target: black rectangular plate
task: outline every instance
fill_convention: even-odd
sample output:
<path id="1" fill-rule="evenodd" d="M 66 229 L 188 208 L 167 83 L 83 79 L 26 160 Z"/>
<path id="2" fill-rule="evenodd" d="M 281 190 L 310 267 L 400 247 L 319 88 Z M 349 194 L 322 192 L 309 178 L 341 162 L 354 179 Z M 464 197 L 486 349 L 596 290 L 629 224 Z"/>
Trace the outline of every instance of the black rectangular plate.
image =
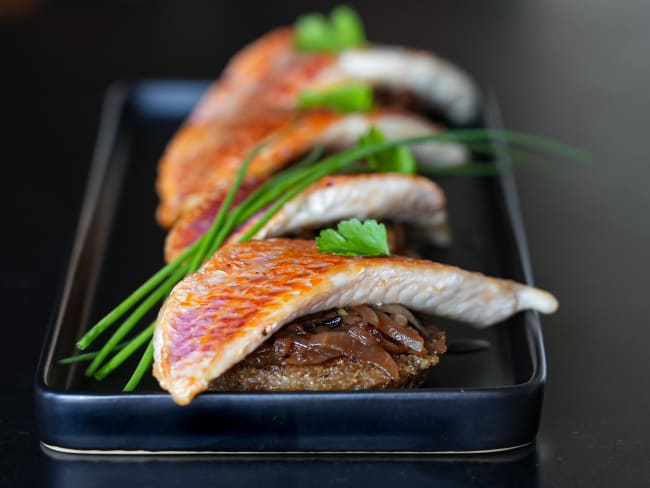
<path id="1" fill-rule="evenodd" d="M 75 343 L 90 324 L 118 302 L 161 265 L 164 234 L 156 225 L 153 217 L 157 199 L 154 189 L 157 162 L 168 140 L 208 86 L 206 81 L 148 81 L 111 87 L 105 101 L 96 151 L 56 321 L 51 326 L 39 367 L 36 385 L 36 411 L 43 445 L 69 451 L 238 452 L 466 452 L 501 450 L 531 443 L 537 434 L 546 369 L 539 318 L 534 312 L 521 313 L 507 321 L 482 331 L 455 322 L 437 320 L 452 345 L 483 343 L 490 346 L 462 354 L 446 354 L 420 389 L 372 392 L 208 393 L 198 396 L 189 406 L 179 407 L 148 377 L 135 394 L 120 392 L 138 358 L 134 358 L 121 371 L 101 383 L 85 378 L 82 365 L 62 366 L 56 360 L 75 354 Z M 446 191 L 455 243 L 450 249 L 442 250 L 424 246 L 421 251 L 427 258 L 498 276 L 531 283 L 530 267 L 513 178 L 506 168 L 501 177 L 485 178 L 449 177 L 437 180 Z M 494 128 L 502 127 L 495 102 L 486 101 L 482 125 Z"/>

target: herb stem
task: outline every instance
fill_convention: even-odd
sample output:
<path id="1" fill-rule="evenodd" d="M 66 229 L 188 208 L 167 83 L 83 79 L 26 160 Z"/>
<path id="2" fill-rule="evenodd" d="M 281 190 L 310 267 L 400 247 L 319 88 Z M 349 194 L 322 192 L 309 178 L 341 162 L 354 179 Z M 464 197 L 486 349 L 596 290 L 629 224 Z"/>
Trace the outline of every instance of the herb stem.
<path id="1" fill-rule="evenodd" d="M 120 366 L 125 361 L 148 340 L 152 337 L 156 322 L 154 321 L 145 329 L 138 334 L 134 339 L 129 342 L 127 346 L 109 360 L 100 370 L 95 373 L 94 378 L 98 380 L 102 380 Z"/>
<path id="2" fill-rule="evenodd" d="M 264 145 L 264 143 L 256 145 L 248 154 L 237 172 L 235 179 L 215 218 L 211 227 L 206 234 L 198 249 L 194 255 L 189 268 L 190 273 L 196 271 L 207 257 L 209 256 L 208 251 L 213 247 L 212 243 L 215 237 L 223 227 L 223 223 L 226 218 L 230 207 L 241 185 L 249 166 L 256 155 L 260 152 Z"/>
<path id="3" fill-rule="evenodd" d="M 153 339 L 151 339 L 147 347 L 136 368 L 131 377 L 123 389 L 123 391 L 127 392 L 132 391 L 138 386 L 143 377 L 146 372 L 150 369 L 153 362 Z"/>
<path id="4" fill-rule="evenodd" d="M 167 296 L 176 283 L 187 273 L 187 265 L 183 265 L 178 269 L 158 288 L 138 306 L 135 310 L 120 326 L 109 339 L 85 371 L 86 376 L 93 376 L 106 358 L 114 349 L 115 347 L 133 328 L 154 305 Z"/>
<path id="5" fill-rule="evenodd" d="M 77 363 L 91 360 L 96 357 L 99 351 L 92 351 L 86 353 L 74 355 L 58 360 L 56 364 L 64 365 Z M 120 350 L 125 348 L 130 342 L 124 342 L 115 346 L 114 350 Z"/>
<path id="6" fill-rule="evenodd" d="M 485 129 L 453 129 L 441 133 L 447 139 L 463 142 L 474 140 L 494 141 L 495 140 L 512 144 L 517 144 L 550 152 L 572 160 L 583 161 L 588 161 L 591 157 L 587 151 L 546 138 L 541 136 L 509 130 Z"/>
<path id="7" fill-rule="evenodd" d="M 316 146 L 307 156 L 290 168 L 276 175 L 253 192 L 238 208 L 239 215 L 237 220 L 236 225 L 241 225 L 256 213 L 265 207 L 273 200 L 283 193 L 294 184 L 302 178 L 307 171 L 307 168 L 314 164 L 323 152 L 322 146 Z"/>
<path id="8" fill-rule="evenodd" d="M 85 333 L 83 337 L 76 344 L 77 348 L 84 350 L 101 334 L 110 326 L 118 320 L 140 300 L 157 286 L 166 278 L 189 256 L 197 249 L 200 244 L 200 240 L 197 240 L 180 255 L 170 263 L 163 267 L 119 304 Z"/>

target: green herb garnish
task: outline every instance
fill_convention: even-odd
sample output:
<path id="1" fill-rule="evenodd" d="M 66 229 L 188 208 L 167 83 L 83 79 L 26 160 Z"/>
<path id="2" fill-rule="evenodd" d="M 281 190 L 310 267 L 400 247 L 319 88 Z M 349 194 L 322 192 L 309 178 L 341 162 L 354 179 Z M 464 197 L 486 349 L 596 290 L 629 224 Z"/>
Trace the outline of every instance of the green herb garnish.
<path id="1" fill-rule="evenodd" d="M 396 172 L 408 174 L 415 174 L 417 169 L 417 164 L 410 150 L 405 145 L 400 145 L 368 157 L 368 164 L 373 170 L 381 172 Z M 360 138 L 359 143 L 360 147 L 365 147 L 380 143 L 385 142 L 386 138 L 380 130 L 373 126 L 365 135 Z"/>
<path id="2" fill-rule="evenodd" d="M 339 6 L 332 11 L 329 19 L 318 13 L 308 14 L 301 17 L 295 22 L 295 33 L 294 44 L 297 50 L 308 52 L 338 52 L 345 49 L 363 46 L 366 42 L 363 25 L 360 17 L 355 10 L 347 6 Z"/>
<path id="3" fill-rule="evenodd" d="M 371 110 L 374 104 L 374 97 L 372 88 L 367 84 L 360 82 L 350 82 L 343 84 L 337 85 L 326 90 L 305 89 L 298 94 L 297 105 L 299 109 L 322 108 L 328 108 L 337 112 L 365 112 Z"/>
<path id="4" fill-rule="evenodd" d="M 390 252 L 388 247 L 387 232 L 384 224 L 379 223 L 375 220 L 366 220 L 362 223 L 356 218 L 339 222 L 336 230 L 332 229 L 324 229 L 316 239 L 317 246 L 322 253 L 333 254 L 347 256 L 389 256 Z"/>

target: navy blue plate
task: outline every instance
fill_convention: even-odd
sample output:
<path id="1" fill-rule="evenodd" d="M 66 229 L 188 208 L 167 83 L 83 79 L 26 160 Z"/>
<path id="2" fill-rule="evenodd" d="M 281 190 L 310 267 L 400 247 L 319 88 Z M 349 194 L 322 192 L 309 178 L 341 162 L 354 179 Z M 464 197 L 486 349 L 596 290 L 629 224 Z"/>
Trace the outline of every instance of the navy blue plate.
<path id="1" fill-rule="evenodd" d="M 154 187 L 157 162 L 171 136 L 207 87 L 208 82 L 180 81 L 147 81 L 129 85 L 120 84 L 110 88 L 105 101 L 97 146 L 57 317 L 49 331 L 36 380 L 36 411 L 43 445 L 63 451 L 242 452 L 284 453 L 289 452 L 467 452 L 504 450 L 533 442 L 538 428 L 546 369 L 539 318 L 535 312 L 522 313 L 487 330 L 475 330 L 457 322 L 435 319 L 435 323 L 445 330 L 453 353 L 443 356 L 441 364 L 432 369 L 422 389 L 375 392 L 209 393 L 198 396 L 189 406 L 179 407 L 148 377 L 135 394 L 120 392 L 138 357 L 102 383 L 89 379 L 82 373 L 85 365 L 63 366 L 56 361 L 76 353 L 75 342 L 92 323 L 161 266 L 164 235 L 152 218 L 157 202 Z M 419 249 L 427 258 L 494 275 L 531 283 L 532 278 L 515 186 L 504 155 L 504 171 L 500 177 L 484 178 L 450 177 L 437 180 L 446 191 L 455 244 L 445 251 L 423 245 Z M 482 126 L 502 127 L 495 102 L 487 100 Z"/>

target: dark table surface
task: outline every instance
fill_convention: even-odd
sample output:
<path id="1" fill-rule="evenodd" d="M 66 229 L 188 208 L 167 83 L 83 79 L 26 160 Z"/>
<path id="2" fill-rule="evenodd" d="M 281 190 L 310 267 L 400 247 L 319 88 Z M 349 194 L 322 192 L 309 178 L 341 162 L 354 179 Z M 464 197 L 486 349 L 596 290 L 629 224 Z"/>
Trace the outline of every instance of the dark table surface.
<path id="1" fill-rule="evenodd" d="M 501 456 L 391 459 L 310 458 L 289 461 L 274 459 L 219 459 L 110 461 L 57 459 L 41 452 L 32 411 L 34 374 L 44 333 L 52 315 L 73 236 L 92 151 L 103 93 L 112 80 L 151 78 L 215 78 L 232 53 L 273 26 L 289 23 L 306 8 L 303 2 L 210 2 L 80 1 L 0 1 L 2 160 L 1 194 L 4 225 L 0 242 L 3 352 L 0 356 L 0 485 L 175 486 L 179 483 L 275 484 L 289 486 L 313 483 L 328 485 L 426 483 L 454 486 L 648 486 L 650 482 L 650 370 L 647 351 L 650 343 L 650 312 L 646 272 L 650 271 L 649 165 L 647 152 L 650 73 L 650 3 L 642 1 L 540 1 L 358 2 L 372 39 L 432 49 L 456 61 L 499 95 L 508 128 L 546 135 L 590 150 L 595 157 L 591 164 L 554 163 L 545 175 L 523 171 L 517 177 L 536 281 L 560 297 L 560 312 L 543 320 L 549 371 L 541 428 L 536 445 Z M 311 2 L 309 8 L 327 10 L 330 4 Z"/>

